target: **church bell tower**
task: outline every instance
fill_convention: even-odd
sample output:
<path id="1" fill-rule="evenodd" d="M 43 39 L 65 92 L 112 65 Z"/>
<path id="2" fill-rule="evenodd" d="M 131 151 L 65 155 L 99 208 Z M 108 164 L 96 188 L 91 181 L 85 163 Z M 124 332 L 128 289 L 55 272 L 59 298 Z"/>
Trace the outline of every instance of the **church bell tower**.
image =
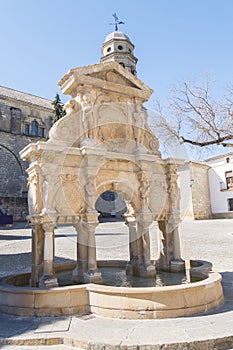
<path id="1" fill-rule="evenodd" d="M 118 24 L 125 24 L 119 21 L 115 13 L 113 16 L 115 20 L 115 31 L 111 33 L 106 37 L 104 42 L 102 46 L 102 56 L 100 60 L 100 63 L 113 61 L 118 63 L 122 65 L 126 69 L 136 76 L 137 74 L 136 68 L 136 64 L 138 59 L 134 56 L 134 46 L 127 35 L 120 31 L 118 31 Z"/>

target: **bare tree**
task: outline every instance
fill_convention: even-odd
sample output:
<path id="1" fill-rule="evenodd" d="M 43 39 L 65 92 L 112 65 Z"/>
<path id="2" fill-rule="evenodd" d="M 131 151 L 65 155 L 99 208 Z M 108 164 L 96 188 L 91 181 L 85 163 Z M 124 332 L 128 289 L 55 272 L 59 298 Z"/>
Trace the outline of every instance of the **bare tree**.
<path id="1" fill-rule="evenodd" d="M 169 111 L 166 117 L 164 114 L 159 104 L 156 106 L 157 116 L 155 124 L 155 128 L 160 130 L 165 138 L 170 136 L 179 139 L 180 143 L 187 143 L 192 145 L 201 147 L 213 145 L 221 145 L 225 147 L 233 147 L 233 87 L 229 88 L 225 97 L 220 101 L 215 100 L 211 95 L 211 85 L 209 81 L 202 85 L 196 85 L 191 82 L 184 81 L 177 87 L 172 90 L 172 97 L 169 104 Z"/>

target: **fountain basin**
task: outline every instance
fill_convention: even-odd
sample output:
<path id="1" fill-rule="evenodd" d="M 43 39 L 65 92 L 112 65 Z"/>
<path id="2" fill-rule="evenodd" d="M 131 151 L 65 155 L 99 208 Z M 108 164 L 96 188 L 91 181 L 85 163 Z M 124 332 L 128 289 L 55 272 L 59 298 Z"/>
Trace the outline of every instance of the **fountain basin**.
<path id="1" fill-rule="evenodd" d="M 221 283 L 221 276 L 219 273 L 210 271 L 211 267 L 210 263 L 198 260 L 191 262 L 191 268 L 190 273 L 201 279 L 200 281 L 188 284 L 158 287 L 142 287 L 138 288 L 122 287 L 116 287 L 93 284 L 73 285 L 48 289 L 42 288 L 21 287 L 16 285 L 27 283 L 31 274 L 24 274 L 6 277 L 0 287 L 0 311 L 8 314 L 24 316 L 50 316 L 69 315 L 90 312 L 100 316 L 127 319 L 157 319 L 186 316 L 205 312 L 218 306 L 223 302 L 223 293 Z M 99 262 L 99 266 L 119 266 L 119 261 L 115 262 L 104 261 L 106 262 Z M 57 267 L 57 270 L 66 270 L 68 266 L 64 264 Z M 126 262 L 121 262 L 122 266 Z M 72 267 L 69 263 L 69 269 Z"/>

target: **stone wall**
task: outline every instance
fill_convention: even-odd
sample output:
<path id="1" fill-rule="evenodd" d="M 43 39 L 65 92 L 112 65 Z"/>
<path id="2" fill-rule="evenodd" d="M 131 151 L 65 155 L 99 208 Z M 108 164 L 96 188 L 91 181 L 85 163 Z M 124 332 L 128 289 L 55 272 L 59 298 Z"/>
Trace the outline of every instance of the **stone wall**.
<path id="1" fill-rule="evenodd" d="M 0 200 L 0 207 L 9 215 L 13 215 L 13 220 L 16 221 L 25 221 L 28 214 L 28 207 L 27 196 L 26 198 L 14 197 L 1 197 Z"/>
<path id="2" fill-rule="evenodd" d="M 199 163 L 191 162 L 190 167 L 192 183 L 192 192 L 193 210 L 195 219 L 208 219 L 212 218 L 211 206 L 210 199 L 210 195 L 208 177 L 208 172 L 209 166 Z"/>
<path id="3" fill-rule="evenodd" d="M 42 98 L 3 87 L 0 87 L 0 207 L 9 215 L 13 215 L 13 220 L 16 221 L 26 220 L 26 215 L 28 215 L 27 200 L 27 175 L 26 171 L 28 164 L 20 159 L 19 152 L 30 143 L 43 139 L 47 135 L 51 125 L 53 110 L 50 101 Z"/>
<path id="4" fill-rule="evenodd" d="M 29 165 L 27 163 L 22 161 L 19 156 L 19 151 L 21 150 L 33 140 L 31 138 L 23 135 L 15 135 L 11 133 L 0 131 L 0 201 L 0 207 L 6 211 L 8 215 L 13 215 L 14 222 L 15 221 L 25 220 L 28 213 L 27 206 L 27 184 L 27 178 L 26 169 Z"/>
<path id="5" fill-rule="evenodd" d="M 216 213 L 212 214 L 213 219 L 233 219 L 233 212 L 227 212 L 223 213 Z"/>
<path id="6" fill-rule="evenodd" d="M 20 159 L 19 155 L 19 151 L 23 149 L 25 146 L 31 142 L 31 138 L 24 136 L 19 136 L 9 133 L 0 131 L 0 180 L 0 197 L 15 197 L 22 196 L 22 192 L 26 190 L 25 186 L 26 176 L 26 172 L 27 164 Z"/>
<path id="7" fill-rule="evenodd" d="M 180 212 L 181 220 L 186 219 L 188 219 L 193 220 L 194 218 L 193 203 L 192 196 L 191 177 L 190 168 L 190 163 L 185 161 L 181 159 L 175 159 L 175 162 L 177 166 L 178 182 L 180 198 Z"/>

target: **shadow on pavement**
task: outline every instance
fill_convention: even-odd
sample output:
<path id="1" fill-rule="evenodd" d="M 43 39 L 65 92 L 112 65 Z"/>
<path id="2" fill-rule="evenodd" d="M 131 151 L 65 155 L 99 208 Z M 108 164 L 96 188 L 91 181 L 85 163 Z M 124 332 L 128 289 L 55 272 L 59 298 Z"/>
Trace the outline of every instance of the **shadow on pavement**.
<path id="1" fill-rule="evenodd" d="M 0 230 L 9 230 L 26 229 L 30 229 L 31 227 L 31 225 L 27 222 L 14 222 L 13 225 L 0 225 Z"/>
<path id="2" fill-rule="evenodd" d="M 0 315 L 0 325 L 2 325 L 0 328 L 0 338 L 7 338 L 19 335 L 29 331 L 32 331 L 37 329 L 40 321 L 39 317 L 37 320 L 35 317 L 23 317 L 7 315 L 2 313 Z"/>
<path id="3" fill-rule="evenodd" d="M 23 273 L 25 269 L 30 270 L 31 266 L 31 252 L 27 252 L 29 253 L 8 254 L 0 254 L 0 276 L 13 275 L 11 274 L 19 273 Z M 72 263 L 75 261 L 74 260 L 57 256 L 55 256 L 55 264 L 68 263 Z"/>
<path id="4" fill-rule="evenodd" d="M 204 315 L 202 316 L 211 315 L 225 313 L 232 311 L 233 311 L 233 272 L 229 271 L 224 271 L 226 272 L 220 272 L 220 273 L 222 276 L 222 284 L 224 296 L 224 302 L 215 309 L 208 311 L 207 313 L 194 315 L 194 317 L 197 316 Z"/>
<path id="5" fill-rule="evenodd" d="M 23 240 L 31 239 L 31 236 L 27 236 L 21 235 L 23 236 L 16 235 L 0 234 L 0 240 L 5 241 L 9 241 L 7 240 L 11 241 L 12 239 L 12 241 Z"/>

